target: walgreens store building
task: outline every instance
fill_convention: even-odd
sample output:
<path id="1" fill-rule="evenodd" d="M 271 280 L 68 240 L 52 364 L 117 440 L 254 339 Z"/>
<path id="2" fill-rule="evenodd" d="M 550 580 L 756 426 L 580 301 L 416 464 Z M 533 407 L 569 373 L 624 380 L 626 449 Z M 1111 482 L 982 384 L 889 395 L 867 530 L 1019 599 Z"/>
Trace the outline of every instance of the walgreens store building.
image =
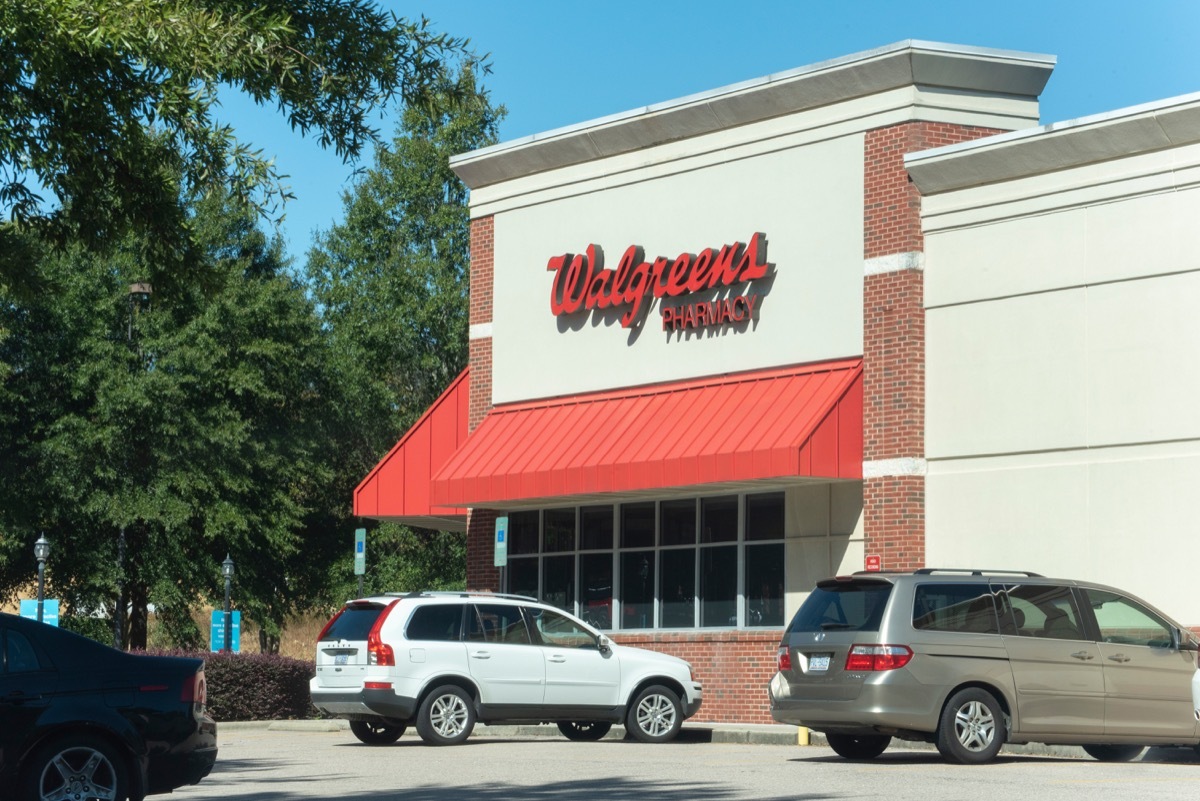
<path id="1" fill-rule="evenodd" d="M 1198 528 L 1185 502 L 1200 484 L 1200 191 L 1200 95 L 1039 128 L 1038 100 L 1055 64 L 1050 56 L 910 41 L 464 154 L 452 164 L 472 192 L 470 366 L 357 488 L 358 516 L 468 532 L 468 587 L 532 595 L 576 613 L 618 640 L 686 657 L 706 687 L 702 720 L 770 722 L 765 691 L 781 630 L 817 579 L 833 574 L 930 566 L 1005 568 L 1103 581 L 1147 597 L 1185 623 L 1200 624 L 1187 582 L 1165 582 L 1167 563 L 1200 563 Z M 507 519 L 507 564 L 495 566 L 497 519 Z"/>

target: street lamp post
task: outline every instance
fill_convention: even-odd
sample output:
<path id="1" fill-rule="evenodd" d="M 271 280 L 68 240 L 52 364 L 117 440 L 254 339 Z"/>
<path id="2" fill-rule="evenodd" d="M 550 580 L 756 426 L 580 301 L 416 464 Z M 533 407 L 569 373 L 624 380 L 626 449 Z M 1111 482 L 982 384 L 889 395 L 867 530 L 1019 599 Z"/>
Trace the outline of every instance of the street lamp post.
<path id="1" fill-rule="evenodd" d="M 117 596 L 113 619 L 113 648 L 123 649 L 124 639 L 123 622 L 127 607 L 125 592 L 125 575 L 126 530 L 124 524 L 119 529 L 117 567 Z M 128 306 L 127 346 L 133 351 L 133 324 L 135 309 L 149 302 L 153 292 L 151 284 L 143 282 L 129 284 L 127 296 Z M 128 475 L 128 456 L 125 461 L 126 475 Z"/>
<path id="2" fill-rule="evenodd" d="M 35 543 L 34 550 L 38 565 L 37 613 L 37 620 L 39 623 L 43 622 L 44 612 L 44 579 L 45 563 L 48 557 L 50 549 L 50 544 L 43 533 Z"/>
<path id="3" fill-rule="evenodd" d="M 232 623 L 231 612 L 231 583 L 234 573 L 234 562 L 228 554 L 222 565 L 222 574 L 225 582 L 224 613 L 223 621 L 224 625 L 223 651 L 227 653 L 231 652 Z"/>

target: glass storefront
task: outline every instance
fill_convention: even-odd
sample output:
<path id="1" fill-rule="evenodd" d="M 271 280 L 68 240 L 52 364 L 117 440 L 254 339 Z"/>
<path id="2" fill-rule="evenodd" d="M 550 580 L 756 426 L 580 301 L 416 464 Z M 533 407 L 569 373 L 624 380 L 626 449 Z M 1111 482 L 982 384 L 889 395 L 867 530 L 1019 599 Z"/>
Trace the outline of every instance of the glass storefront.
<path id="1" fill-rule="evenodd" d="M 537 598 L 575 614 L 597 628 L 609 630 L 680 629 L 783 626 L 784 562 L 784 494 L 765 493 L 509 512 L 508 564 L 505 573 L 506 591 Z"/>

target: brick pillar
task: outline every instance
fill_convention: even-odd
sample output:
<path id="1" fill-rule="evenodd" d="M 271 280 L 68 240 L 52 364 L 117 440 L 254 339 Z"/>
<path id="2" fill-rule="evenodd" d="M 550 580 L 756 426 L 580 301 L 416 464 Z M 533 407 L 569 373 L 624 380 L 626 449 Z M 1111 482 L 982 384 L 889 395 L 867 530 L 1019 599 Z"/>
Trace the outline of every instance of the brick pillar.
<path id="1" fill-rule="evenodd" d="M 866 554 L 880 556 L 883 569 L 914 569 L 925 564 L 925 325 L 923 303 L 923 241 L 920 196 L 903 167 L 904 154 L 992 135 L 998 130 L 940 123 L 910 122 L 870 131 L 866 134 L 864 158 L 864 519 Z"/>
<path id="2" fill-rule="evenodd" d="M 474 431 L 492 408 L 492 341 L 494 258 L 494 217 L 472 219 L 470 231 L 470 313 L 469 356 L 470 376 L 469 431 Z M 494 525 L 497 513 L 486 509 L 469 509 L 467 525 L 467 588 L 474 590 L 499 590 L 499 570 L 493 566 Z"/>

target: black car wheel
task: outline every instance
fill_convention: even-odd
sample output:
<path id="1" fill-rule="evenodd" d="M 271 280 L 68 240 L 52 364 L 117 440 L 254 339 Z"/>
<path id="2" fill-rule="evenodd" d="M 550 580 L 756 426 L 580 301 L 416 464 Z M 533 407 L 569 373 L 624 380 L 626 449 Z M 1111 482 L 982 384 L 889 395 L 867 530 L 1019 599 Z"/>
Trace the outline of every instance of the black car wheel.
<path id="1" fill-rule="evenodd" d="M 967 688 L 953 695 L 943 709 L 937 733 L 937 749 L 947 760 L 964 764 L 982 764 L 994 758 L 1002 747 L 1006 734 L 1006 725 L 1002 709 L 994 697 L 987 691 L 977 688 Z"/>
<path id="2" fill-rule="evenodd" d="M 419 734 L 426 743 L 433 745 L 455 745 L 464 742 L 472 732 L 476 716 L 472 697 L 463 689 L 454 685 L 444 685 L 433 690 L 424 700 L 418 713 L 416 727 Z"/>
<path id="3" fill-rule="evenodd" d="M 648 743 L 659 743 L 671 740 L 678 734 L 682 724 L 683 716 L 680 702 L 676 694 L 666 687 L 659 685 L 653 685 L 641 691 L 630 706 L 626 718 L 626 729 L 638 740 Z"/>
<path id="4" fill-rule="evenodd" d="M 873 759 L 883 753 L 889 745 L 892 737 L 884 735 L 851 735 L 827 733 L 826 738 L 828 744 L 833 751 L 843 758 L 854 760 L 866 760 Z"/>
<path id="5" fill-rule="evenodd" d="M 1094 744 L 1082 745 L 1083 750 L 1095 759 L 1104 762 L 1127 762 L 1136 759 L 1144 750 L 1144 746 L 1134 745 Z"/>
<path id="6" fill-rule="evenodd" d="M 361 742 L 370 745 L 383 745 L 393 743 L 399 739 L 406 729 L 405 725 L 389 725 L 376 721 L 367 721 L 351 720 L 350 725 L 350 730 Z"/>
<path id="7" fill-rule="evenodd" d="M 568 740 L 579 741 L 596 741 L 601 739 L 611 730 L 612 724 L 607 722 L 593 721 L 564 721 L 557 724 L 560 731 Z"/>
<path id="8" fill-rule="evenodd" d="M 39 801 L 50 801 L 54 799 L 69 799 L 83 801 L 124 801 L 128 795 L 128 788 L 126 763 L 112 746 L 100 739 L 84 735 L 61 738 L 38 750 L 30 760 L 24 772 L 25 791 L 22 797 Z"/>

